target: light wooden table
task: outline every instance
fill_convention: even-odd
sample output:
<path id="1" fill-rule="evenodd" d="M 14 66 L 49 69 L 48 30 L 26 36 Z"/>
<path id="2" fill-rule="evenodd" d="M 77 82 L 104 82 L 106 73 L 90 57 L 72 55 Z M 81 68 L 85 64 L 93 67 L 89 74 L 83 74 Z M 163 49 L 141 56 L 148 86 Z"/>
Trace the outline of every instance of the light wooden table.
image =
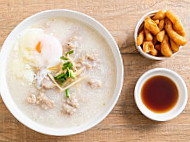
<path id="1" fill-rule="evenodd" d="M 190 141 L 190 105 L 189 101 L 183 113 L 173 120 L 166 122 L 155 122 L 150 120 L 143 116 L 137 108 L 133 98 L 133 92 L 137 79 L 147 70 L 157 67 L 162 67 L 171 69 L 180 74 L 186 83 L 189 91 L 190 91 L 190 54 L 189 43 L 184 47 L 176 57 L 162 62 L 148 60 L 139 55 L 135 49 L 133 35 L 136 24 L 140 17 L 147 12 L 157 9 L 171 9 L 180 16 L 187 33 L 187 38 L 189 38 L 190 32 L 190 0 L 169 0 L 171 1 L 163 0 L 111 0 L 107 1 L 97 0 L 64 0 L 0 0 L 0 44 L 2 45 L 4 41 L 13 28 L 20 22 L 27 17 L 37 12 L 50 9 L 71 9 L 83 12 L 93 17 L 102 23 L 111 33 L 115 38 L 120 48 L 124 63 L 125 75 L 125 79 L 121 95 L 118 102 L 111 113 L 100 124 L 89 130 L 80 134 L 66 137 L 56 137 L 40 134 L 24 126 L 14 118 L 10 112 L 9 112 L 0 98 L 0 141 L 11 141 L 15 142 L 19 141 L 23 142 L 28 141 L 35 142 L 39 141 L 52 142 L 62 141 L 75 142 L 87 142 L 85 141 L 94 142 L 92 141 L 101 142 L 110 142 L 143 141 Z"/>

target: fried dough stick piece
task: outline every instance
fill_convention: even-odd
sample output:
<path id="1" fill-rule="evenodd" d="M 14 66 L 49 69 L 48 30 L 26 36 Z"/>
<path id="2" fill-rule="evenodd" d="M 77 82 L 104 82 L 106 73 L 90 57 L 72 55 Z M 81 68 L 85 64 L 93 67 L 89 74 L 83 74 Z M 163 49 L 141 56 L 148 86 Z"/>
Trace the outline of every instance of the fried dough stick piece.
<path id="1" fill-rule="evenodd" d="M 155 48 L 151 51 L 150 52 L 151 55 L 155 56 L 159 53 L 158 52 Z"/>
<path id="2" fill-rule="evenodd" d="M 166 18 L 165 21 L 165 29 L 169 37 L 178 45 L 185 45 L 187 42 L 187 40 L 185 39 L 186 38 L 180 35 L 175 31 L 173 29 L 172 24 L 170 20 Z"/>
<path id="3" fill-rule="evenodd" d="M 154 47 L 153 43 L 150 41 L 145 41 L 143 44 L 143 50 L 145 53 L 149 53 L 154 56 L 156 56 L 158 53 L 156 49 Z"/>
<path id="4" fill-rule="evenodd" d="M 166 12 L 166 16 L 173 24 L 173 28 L 176 32 L 182 36 L 185 36 L 185 32 L 181 23 L 178 17 L 173 13 L 169 10 Z"/>
<path id="5" fill-rule="evenodd" d="M 154 46 L 152 42 L 150 41 L 145 41 L 143 44 L 143 50 L 145 53 L 149 53 L 150 51 L 154 49 Z"/>
<path id="6" fill-rule="evenodd" d="M 158 25 L 160 21 L 158 20 L 154 20 L 154 22 Z"/>
<path id="7" fill-rule="evenodd" d="M 164 19 L 162 21 L 161 19 L 158 26 L 161 32 L 162 29 L 163 31 L 164 25 Z"/>
<path id="8" fill-rule="evenodd" d="M 164 30 L 160 32 L 156 35 L 157 40 L 160 42 L 162 42 L 164 38 L 165 32 L 165 30 Z"/>
<path id="9" fill-rule="evenodd" d="M 162 55 L 167 56 L 165 57 L 170 57 L 172 55 L 172 51 L 170 47 L 169 40 L 168 42 L 168 37 L 169 36 L 165 35 L 163 40 L 161 44 L 161 51 Z"/>
<path id="10" fill-rule="evenodd" d="M 153 35 L 155 35 L 160 32 L 160 30 L 155 22 L 149 17 L 148 16 L 145 20 L 144 25 L 146 29 L 150 31 Z"/>
<path id="11" fill-rule="evenodd" d="M 143 44 L 144 36 L 144 30 L 142 30 L 139 34 L 137 38 L 137 46 L 139 46 Z"/>
<path id="12" fill-rule="evenodd" d="M 170 40 L 171 48 L 174 52 L 178 52 L 179 50 L 179 45 L 177 45 L 171 38 Z"/>
<path id="13" fill-rule="evenodd" d="M 165 11 L 163 10 L 159 10 L 161 11 L 158 11 L 152 19 L 155 20 L 161 20 L 165 18 Z"/>
<path id="14" fill-rule="evenodd" d="M 144 27 L 146 41 L 152 41 L 153 39 L 153 37 L 149 30 L 148 30 L 145 28 Z"/>

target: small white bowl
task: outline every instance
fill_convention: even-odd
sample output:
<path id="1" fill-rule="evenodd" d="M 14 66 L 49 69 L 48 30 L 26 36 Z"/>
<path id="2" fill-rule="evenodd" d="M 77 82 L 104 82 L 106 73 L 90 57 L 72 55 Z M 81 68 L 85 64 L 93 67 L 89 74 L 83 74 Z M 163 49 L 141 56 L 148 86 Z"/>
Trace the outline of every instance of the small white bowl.
<path id="1" fill-rule="evenodd" d="M 157 121 L 167 121 L 172 119 L 179 115 L 182 112 L 186 105 L 188 98 L 188 93 L 186 85 L 182 78 L 175 72 L 171 70 L 163 68 L 156 68 L 151 70 L 150 70 L 143 74 L 139 79 L 135 87 L 134 96 L 136 104 L 139 109 L 144 115 L 150 119 Z M 169 111 L 165 113 L 156 113 L 150 110 L 146 107 L 142 101 L 141 95 L 141 91 L 142 87 L 147 80 L 152 77 L 159 75 L 167 77 L 171 79 L 176 85 L 178 89 L 179 95 L 179 97 L 176 105 Z"/>
<path id="2" fill-rule="evenodd" d="M 56 9 L 58 10 L 53 10 L 43 11 L 32 16 L 28 18 L 23 21 L 13 29 L 13 30 L 9 35 L 2 46 L 0 58 L 0 69 L 1 67 L 0 74 L 0 89 L 2 98 L 5 104 L 9 110 L 15 117 L 15 118 L 28 127 L 36 131 L 41 133 L 50 135 L 63 136 L 70 135 L 82 132 L 89 129 L 94 126 L 96 125 L 104 119 L 111 111 L 115 105 L 119 97 L 123 84 L 123 64 L 119 49 L 116 42 L 112 36 L 109 32 L 104 26 L 94 19 L 89 16 L 79 12 L 70 10 L 62 9 Z M 39 124 L 30 119 L 25 115 L 20 110 L 14 102 L 9 91 L 6 79 L 6 72 L 7 60 L 9 56 L 10 51 L 16 38 L 19 34 L 21 32 L 32 24 L 39 20 L 49 18 L 53 18 L 56 17 L 72 18 L 86 24 L 96 30 L 107 42 L 113 54 L 113 58 L 115 59 L 117 73 L 116 71 L 116 84 L 114 92 L 112 97 L 109 103 L 106 107 L 105 111 L 100 114 L 96 119 L 92 117 L 92 121 L 79 127 L 67 129 L 63 128 L 50 128 Z"/>
<path id="3" fill-rule="evenodd" d="M 148 16 L 152 16 L 160 10 L 154 10 L 156 11 L 151 11 L 145 14 L 139 21 L 136 26 L 134 34 L 135 44 L 136 48 L 139 52 L 140 54 L 149 59 L 156 60 L 164 60 L 170 58 L 174 56 L 179 52 L 182 47 L 182 46 L 179 47 L 179 51 L 174 53 L 173 53 L 171 57 L 159 57 L 153 56 L 147 53 L 146 53 L 143 51 L 141 46 L 137 46 L 137 43 L 136 43 L 138 35 L 139 30 L 144 22 L 145 18 Z"/>

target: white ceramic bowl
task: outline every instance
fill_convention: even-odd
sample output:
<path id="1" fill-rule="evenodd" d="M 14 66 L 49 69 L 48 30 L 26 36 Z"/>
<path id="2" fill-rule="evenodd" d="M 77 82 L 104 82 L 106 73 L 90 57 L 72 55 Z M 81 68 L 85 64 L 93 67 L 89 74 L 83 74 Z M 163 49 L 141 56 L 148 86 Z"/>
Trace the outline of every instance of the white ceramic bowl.
<path id="1" fill-rule="evenodd" d="M 117 45 L 114 39 L 107 29 L 97 21 L 94 19 L 82 13 L 70 10 L 60 9 L 58 10 L 50 10 L 41 12 L 34 15 L 26 19 L 19 24 L 9 35 L 2 46 L 0 58 L 0 69 L 1 67 L 0 74 L 0 89 L 2 98 L 5 104 L 11 113 L 22 123 L 28 127 L 38 132 L 51 135 L 63 136 L 68 135 L 79 133 L 91 128 L 100 122 L 110 113 L 117 101 L 119 97 L 122 88 L 123 82 L 123 64 L 121 56 Z M 104 37 L 107 42 L 113 53 L 113 58 L 115 59 L 117 72 L 117 77 L 115 90 L 112 98 L 109 103 L 106 107 L 106 111 L 102 113 L 98 116 L 98 118 L 87 124 L 76 128 L 68 129 L 59 129 L 46 127 L 39 124 L 33 121 L 26 116 L 19 110 L 17 106 L 12 99 L 11 95 L 8 88 L 6 78 L 6 70 L 7 60 L 8 56 L 16 37 L 18 36 L 18 34 L 32 24 L 39 20 L 46 18 L 51 18 L 53 17 L 67 17 L 75 19 L 84 23 L 88 25 L 97 31 L 100 35 Z"/>
<path id="2" fill-rule="evenodd" d="M 145 57 L 149 59 L 156 60 L 162 60 L 170 58 L 174 56 L 179 52 L 182 47 L 181 45 L 180 48 L 178 52 L 173 53 L 171 57 L 159 57 L 153 56 L 147 53 L 146 53 L 143 51 L 141 46 L 137 46 L 137 43 L 136 43 L 138 35 L 139 30 L 144 22 L 144 21 L 147 16 L 151 16 L 155 15 L 156 12 L 158 12 L 158 10 L 154 10 L 156 11 L 151 11 L 147 13 L 144 15 L 143 16 L 139 21 L 136 26 L 134 34 L 135 44 L 136 47 L 139 53 Z"/>
<path id="3" fill-rule="evenodd" d="M 188 97 L 188 93 L 186 85 L 182 78 L 175 72 L 171 70 L 163 68 L 157 68 L 150 70 L 142 75 L 137 82 L 134 93 L 135 103 L 136 101 L 137 106 L 142 113 L 147 117 L 150 119 L 158 121 L 165 121 L 170 120 L 174 118 L 182 112 L 187 102 Z M 177 103 L 174 107 L 174 108 L 169 111 L 165 113 L 156 113 L 150 110 L 143 104 L 141 96 L 141 91 L 142 87 L 147 80 L 152 77 L 158 75 L 165 76 L 169 78 L 176 84 L 177 88 L 178 88 L 179 96 Z"/>

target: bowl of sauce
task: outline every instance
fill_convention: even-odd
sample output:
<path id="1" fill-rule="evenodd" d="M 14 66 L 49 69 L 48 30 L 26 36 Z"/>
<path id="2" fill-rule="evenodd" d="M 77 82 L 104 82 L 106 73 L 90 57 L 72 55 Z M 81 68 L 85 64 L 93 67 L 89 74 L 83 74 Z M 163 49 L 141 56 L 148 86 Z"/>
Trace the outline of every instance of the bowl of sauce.
<path id="1" fill-rule="evenodd" d="M 160 121 L 165 121 L 173 119 L 181 113 L 185 107 L 188 98 L 188 94 L 186 85 L 182 78 L 175 72 L 171 70 L 163 68 L 156 68 L 151 70 L 150 70 L 142 75 L 137 82 L 134 93 L 135 103 L 136 101 L 137 106 L 142 113 L 147 117 L 153 120 Z"/>

